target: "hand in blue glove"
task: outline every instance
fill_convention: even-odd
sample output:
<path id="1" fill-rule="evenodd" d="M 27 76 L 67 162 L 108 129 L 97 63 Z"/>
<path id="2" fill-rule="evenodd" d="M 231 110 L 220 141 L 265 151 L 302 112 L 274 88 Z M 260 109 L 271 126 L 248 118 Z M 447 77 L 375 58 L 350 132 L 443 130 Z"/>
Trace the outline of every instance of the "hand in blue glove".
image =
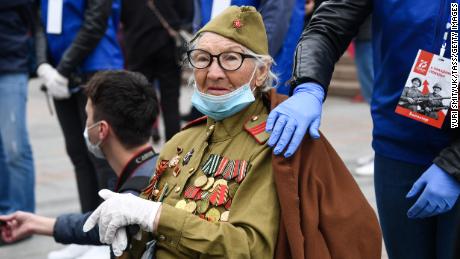
<path id="1" fill-rule="evenodd" d="M 320 122 L 321 118 L 322 104 L 324 97 L 324 90 L 318 83 L 304 83 L 295 88 L 293 96 L 283 102 L 270 112 L 266 125 L 266 132 L 272 132 L 267 144 L 273 147 L 276 143 L 273 154 L 278 155 L 288 146 L 284 156 L 289 157 L 295 153 L 308 129 L 311 137 L 315 139 L 320 137 L 319 130 Z"/>
<path id="2" fill-rule="evenodd" d="M 405 198 L 411 198 L 415 196 L 423 190 L 423 192 L 415 203 L 409 210 L 407 214 L 409 218 L 425 218 L 449 211 L 455 204 L 460 193 L 460 184 L 456 179 L 434 164 L 432 164 L 413 185 Z"/>

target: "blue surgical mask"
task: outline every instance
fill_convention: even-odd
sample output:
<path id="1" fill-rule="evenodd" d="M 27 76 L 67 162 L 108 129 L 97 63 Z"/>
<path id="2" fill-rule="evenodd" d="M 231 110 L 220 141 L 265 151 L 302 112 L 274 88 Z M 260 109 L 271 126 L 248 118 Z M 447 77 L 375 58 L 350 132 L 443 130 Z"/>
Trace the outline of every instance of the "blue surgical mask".
<path id="1" fill-rule="evenodd" d="M 92 144 L 89 139 L 88 132 L 88 130 L 94 127 L 100 123 L 101 122 L 98 122 L 89 127 L 86 127 L 83 134 L 88 151 L 94 155 L 96 157 L 100 159 L 105 159 L 105 156 L 102 151 L 100 147 L 100 145 L 102 142 L 102 140 L 99 140 L 96 144 Z"/>
<path id="2" fill-rule="evenodd" d="M 195 83 L 194 88 L 194 92 L 192 98 L 192 105 L 198 110 L 202 113 L 217 121 L 219 121 L 229 117 L 237 113 L 251 104 L 255 99 L 253 92 L 251 89 L 250 84 L 255 73 L 255 69 L 249 82 L 243 85 L 239 88 L 227 94 L 223 95 L 213 95 L 207 94 L 200 92 Z"/>

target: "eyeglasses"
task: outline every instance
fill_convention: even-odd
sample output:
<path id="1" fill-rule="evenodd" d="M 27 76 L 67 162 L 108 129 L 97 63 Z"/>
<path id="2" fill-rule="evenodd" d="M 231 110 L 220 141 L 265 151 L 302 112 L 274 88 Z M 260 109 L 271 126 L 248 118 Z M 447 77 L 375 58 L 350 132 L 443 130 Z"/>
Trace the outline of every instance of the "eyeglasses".
<path id="1" fill-rule="evenodd" d="M 188 59 L 191 65 L 195 68 L 199 69 L 203 69 L 209 67 L 212 63 L 215 56 L 219 65 L 223 70 L 230 71 L 234 71 L 240 68 L 246 58 L 257 58 L 254 56 L 237 52 L 223 52 L 217 55 L 213 55 L 205 50 L 199 49 L 188 50 L 187 53 Z"/>

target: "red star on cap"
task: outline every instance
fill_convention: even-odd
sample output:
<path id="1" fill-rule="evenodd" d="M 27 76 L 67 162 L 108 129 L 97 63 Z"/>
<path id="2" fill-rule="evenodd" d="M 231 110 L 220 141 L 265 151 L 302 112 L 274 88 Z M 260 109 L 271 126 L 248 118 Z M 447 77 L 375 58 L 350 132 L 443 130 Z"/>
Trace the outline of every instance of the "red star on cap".
<path id="1" fill-rule="evenodd" d="M 235 19 L 233 22 L 233 27 L 237 29 L 240 29 L 243 25 L 240 19 Z"/>

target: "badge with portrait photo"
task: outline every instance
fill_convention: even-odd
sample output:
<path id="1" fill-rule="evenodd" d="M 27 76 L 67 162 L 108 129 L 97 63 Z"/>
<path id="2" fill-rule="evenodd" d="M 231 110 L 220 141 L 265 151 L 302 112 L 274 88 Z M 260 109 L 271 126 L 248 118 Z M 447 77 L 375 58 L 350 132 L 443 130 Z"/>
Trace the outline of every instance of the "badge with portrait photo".
<path id="1" fill-rule="evenodd" d="M 399 114 L 437 128 L 441 128 L 446 116 L 451 100 L 451 87 L 450 83 L 451 73 L 451 67 L 450 69 L 451 60 L 423 50 L 419 50 L 411 71 L 408 77 L 403 91 L 397 105 L 395 112 Z"/>

